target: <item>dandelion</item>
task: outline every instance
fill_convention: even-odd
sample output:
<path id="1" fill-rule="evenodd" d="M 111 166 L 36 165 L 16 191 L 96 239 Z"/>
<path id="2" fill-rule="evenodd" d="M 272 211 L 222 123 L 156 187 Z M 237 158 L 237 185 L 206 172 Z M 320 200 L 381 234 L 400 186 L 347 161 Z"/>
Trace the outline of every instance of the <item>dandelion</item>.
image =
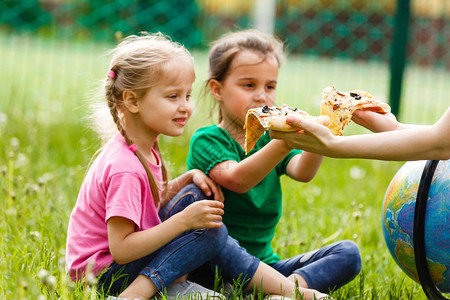
<path id="1" fill-rule="evenodd" d="M 61 267 L 64 267 L 65 265 L 65 257 L 61 257 L 63 256 L 59 257 L 58 261 L 58 265 Z"/>
<path id="2" fill-rule="evenodd" d="M 357 220 L 361 218 L 362 217 L 362 213 L 359 211 L 354 211 L 352 215 L 355 220 Z"/>
<path id="3" fill-rule="evenodd" d="M 365 176 L 366 171 L 363 169 L 357 166 L 352 166 L 350 169 L 350 176 L 351 178 L 356 180 L 357 179 L 363 179 Z"/>
<path id="4" fill-rule="evenodd" d="M 4 113 L 0 113 L 0 128 L 6 127 L 5 126 L 6 124 L 8 119 L 7 115 Z"/>
<path id="5" fill-rule="evenodd" d="M 17 151 L 20 147 L 20 140 L 16 137 L 12 137 L 10 140 L 10 145 L 13 151 Z"/>
<path id="6" fill-rule="evenodd" d="M 17 168 L 21 168 L 27 166 L 29 162 L 29 161 L 28 157 L 24 154 L 22 153 L 18 153 L 16 160 L 16 166 Z"/>
<path id="7" fill-rule="evenodd" d="M 94 261 L 89 261 L 87 266 L 86 268 L 85 281 L 89 286 L 93 286 L 97 284 L 98 282 L 98 281 L 93 271 L 94 265 L 95 265 Z"/>
<path id="8" fill-rule="evenodd" d="M 52 177 L 53 176 L 49 173 L 47 173 L 43 174 L 40 178 L 39 176 L 38 181 L 39 186 L 42 186 L 46 184 Z"/>
<path id="9" fill-rule="evenodd" d="M 94 273 L 90 272 L 88 274 L 87 272 L 85 279 L 87 283 L 91 286 L 97 285 L 98 281 L 96 275 L 95 277 Z"/>
<path id="10" fill-rule="evenodd" d="M 42 283 L 46 281 L 49 276 L 49 271 L 45 270 L 46 269 L 41 269 L 38 273 L 38 277 L 39 279 Z"/>
<path id="11" fill-rule="evenodd" d="M 30 236 L 33 241 L 40 241 L 41 237 L 41 236 L 40 232 L 36 231 L 32 231 L 28 233 L 30 234 Z"/>
<path id="12" fill-rule="evenodd" d="M 49 275 L 47 279 L 46 284 L 49 288 L 53 289 L 56 285 L 57 280 L 56 279 L 53 275 Z"/>
<path id="13" fill-rule="evenodd" d="M 40 189 L 40 188 L 37 184 L 31 183 L 27 183 L 25 186 L 25 193 L 28 195 L 35 193 L 38 193 Z"/>
<path id="14" fill-rule="evenodd" d="M 41 269 L 38 273 L 38 277 L 42 285 L 46 286 L 51 289 L 53 289 L 56 285 L 56 278 L 52 275 L 50 275 L 50 272 L 44 269 Z"/>

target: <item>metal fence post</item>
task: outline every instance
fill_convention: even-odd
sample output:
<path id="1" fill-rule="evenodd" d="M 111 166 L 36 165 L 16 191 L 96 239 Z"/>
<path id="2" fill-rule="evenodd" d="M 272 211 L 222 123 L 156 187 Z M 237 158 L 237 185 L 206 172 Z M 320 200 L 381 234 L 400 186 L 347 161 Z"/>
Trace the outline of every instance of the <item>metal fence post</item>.
<path id="1" fill-rule="evenodd" d="M 275 23 L 276 11 L 276 6 L 277 0 L 255 0 L 254 15 L 254 28 L 262 32 L 269 34 L 274 34 Z"/>
<path id="2" fill-rule="evenodd" d="M 403 75 L 406 62 L 406 48 L 408 37 L 408 32 L 410 12 L 410 0 L 397 0 L 397 9 L 395 19 L 395 24 L 393 38 L 391 45 L 390 70 L 391 75 L 390 82 L 390 104 L 394 115 L 398 116 L 399 112 L 401 96 Z"/>

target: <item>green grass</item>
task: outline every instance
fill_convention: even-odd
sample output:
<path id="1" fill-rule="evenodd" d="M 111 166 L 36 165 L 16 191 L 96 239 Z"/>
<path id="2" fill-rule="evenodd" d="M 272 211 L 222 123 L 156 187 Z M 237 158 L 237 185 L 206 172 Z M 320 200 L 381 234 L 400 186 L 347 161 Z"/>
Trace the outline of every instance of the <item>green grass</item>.
<path id="1" fill-rule="evenodd" d="M 37 299 L 41 295 L 42 299 L 96 299 L 95 287 L 76 285 L 69 281 L 64 270 L 64 256 L 67 222 L 89 161 L 99 144 L 98 138 L 88 127 L 84 119 L 88 114 L 86 97 L 95 86 L 95 81 L 105 76 L 109 59 L 102 55 L 109 45 L 78 44 L 61 41 L 34 40 L 28 37 L 2 37 L 0 41 L 0 56 L 3 60 L 0 75 L 0 88 L 3 96 L 0 102 L 0 199 L 4 199 L 0 217 L 0 299 Z M 333 293 L 334 299 L 426 299 L 420 286 L 405 275 L 390 256 L 382 235 L 380 220 L 381 207 L 385 190 L 391 178 L 402 163 L 348 159 L 342 160 L 326 158 L 316 178 L 308 184 L 297 183 L 287 178 L 282 178 L 284 193 L 283 216 L 278 227 L 273 246 L 281 257 L 290 257 L 341 239 L 352 239 L 360 246 L 363 258 L 363 271 L 355 280 Z M 316 59 L 292 56 L 281 70 L 278 99 L 291 105 L 304 108 L 314 114 L 318 112 L 318 98 L 323 86 L 333 84 L 344 90 L 358 87 L 383 96 L 388 92 L 387 66 Z M 197 110 L 182 137 L 161 139 L 164 154 L 172 175 L 176 176 L 185 171 L 189 137 L 196 128 L 214 122 L 204 116 L 209 115 L 207 103 L 199 100 Z M 195 53 L 197 76 L 194 95 L 198 94 L 206 75 L 206 53 Z M 440 114 L 442 104 L 438 103 L 424 122 L 434 122 Z M 440 91 L 434 86 L 423 86 L 415 91 L 426 96 Z M 346 134 L 364 132 L 352 124 Z M 418 79 L 421 75 L 410 73 L 410 77 Z M 428 72 L 436 77 L 432 71 L 415 70 L 419 73 Z M 448 79 L 449 74 L 436 72 Z"/>

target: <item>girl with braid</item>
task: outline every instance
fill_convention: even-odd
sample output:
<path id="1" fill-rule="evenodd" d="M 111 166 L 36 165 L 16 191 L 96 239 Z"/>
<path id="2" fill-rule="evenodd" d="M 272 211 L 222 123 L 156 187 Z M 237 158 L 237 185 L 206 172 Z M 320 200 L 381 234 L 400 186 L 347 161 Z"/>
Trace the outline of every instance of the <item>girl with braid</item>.
<path id="1" fill-rule="evenodd" d="M 314 290 L 299 288 L 296 292 L 294 283 L 250 254 L 228 235 L 226 227 L 222 224 L 223 206 L 223 194 L 216 184 L 202 172 L 194 169 L 169 182 L 158 145 L 158 135 L 180 136 L 192 112 L 190 97 L 195 76 L 192 57 L 185 48 L 169 40 L 161 34 L 145 34 L 141 36 L 129 36 L 112 51 L 112 62 L 103 86 L 110 114 L 117 130 L 108 140 L 89 168 L 69 220 L 66 255 L 67 270 L 73 280 L 81 280 L 90 274 L 99 276 L 100 287 L 109 295 L 118 295 L 122 299 L 147 299 L 167 288 L 168 296 L 190 296 L 199 294 L 204 298 L 222 298 L 222 295 L 186 280 L 186 273 L 198 274 L 218 267 L 225 281 L 230 282 L 241 280 L 243 291 L 261 290 L 266 294 L 291 296 L 299 292 L 307 300 L 327 296 Z M 104 118 L 93 117 L 104 126 Z M 107 132 L 106 128 L 98 128 L 100 132 Z"/>
<path id="2" fill-rule="evenodd" d="M 146 299 L 165 288 L 178 279 L 186 289 L 196 292 L 212 292 L 192 283 L 183 282 L 182 276 L 216 256 L 226 243 L 227 231 L 220 221 L 223 210 L 223 197 L 216 185 L 199 170 L 190 171 L 170 181 L 157 142 L 158 135 L 178 136 L 183 133 L 184 127 L 192 112 L 190 100 L 192 87 L 195 77 L 192 57 L 185 48 L 169 40 L 161 34 L 145 34 L 141 36 L 129 36 L 112 51 L 112 59 L 109 71 L 104 82 L 104 93 L 110 113 L 117 129 L 116 134 L 109 139 L 91 165 L 82 184 L 76 204 L 71 214 L 68 227 L 66 258 L 67 271 L 73 280 L 81 280 L 88 274 L 100 275 L 99 282 L 106 294 L 114 294 L 127 299 Z M 158 213 L 173 196 L 177 201 L 163 219 Z M 198 187 L 213 200 L 196 200 L 199 196 Z M 180 205 L 195 202 L 185 208 Z"/>

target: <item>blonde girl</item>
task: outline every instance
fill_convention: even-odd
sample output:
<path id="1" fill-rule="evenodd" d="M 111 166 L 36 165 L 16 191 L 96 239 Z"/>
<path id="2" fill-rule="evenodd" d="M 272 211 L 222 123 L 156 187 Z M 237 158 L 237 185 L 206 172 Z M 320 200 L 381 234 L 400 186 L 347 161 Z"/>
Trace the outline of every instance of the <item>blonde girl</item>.
<path id="1" fill-rule="evenodd" d="M 170 181 L 158 146 L 158 135 L 178 136 L 183 133 L 184 127 L 192 112 L 190 97 L 195 76 L 192 57 L 185 48 L 171 41 L 161 34 L 144 34 L 126 38 L 113 50 L 110 68 L 104 83 L 104 94 L 110 114 L 116 128 L 115 133 L 102 148 L 99 154 L 91 165 L 82 184 L 76 204 L 70 216 L 67 238 L 66 261 L 67 270 L 73 280 L 81 280 L 89 270 L 96 276 L 103 272 L 100 278 L 100 285 L 106 293 L 130 299 L 146 299 L 163 290 L 176 280 L 213 258 L 225 246 L 228 232 L 221 222 L 223 211 L 222 194 L 215 184 L 199 170 L 192 170 Z M 158 213 L 173 197 L 176 203 L 194 202 L 184 209 L 177 207 L 179 213 L 160 217 Z M 198 187 L 214 200 L 196 199 Z"/>
<path id="2" fill-rule="evenodd" d="M 228 34 L 216 41 L 211 48 L 209 58 L 209 76 L 207 82 L 207 88 L 219 107 L 219 124 L 198 129 L 191 140 L 188 162 L 188 169 L 200 169 L 221 186 L 225 199 L 223 222 L 227 227 L 230 236 L 236 239 L 249 253 L 254 255 L 293 281 L 298 280 L 300 286 L 326 292 L 343 285 L 351 280 L 361 271 L 361 258 L 359 249 L 355 243 L 350 241 L 341 241 L 313 251 L 282 260 L 272 249 L 271 242 L 274 235 L 276 226 L 281 216 L 281 204 L 282 196 L 280 176 L 285 174 L 297 181 L 308 182 L 314 177 L 321 164 L 323 157 L 315 154 L 292 149 L 284 140 L 272 140 L 268 134 L 262 136 L 254 148 L 246 155 L 243 149 L 245 137 L 244 123 L 247 110 L 251 108 L 274 105 L 276 92 L 279 68 L 285 59 L 282 43 L 274 37 L 254 30 L 245 30 Z"/>

